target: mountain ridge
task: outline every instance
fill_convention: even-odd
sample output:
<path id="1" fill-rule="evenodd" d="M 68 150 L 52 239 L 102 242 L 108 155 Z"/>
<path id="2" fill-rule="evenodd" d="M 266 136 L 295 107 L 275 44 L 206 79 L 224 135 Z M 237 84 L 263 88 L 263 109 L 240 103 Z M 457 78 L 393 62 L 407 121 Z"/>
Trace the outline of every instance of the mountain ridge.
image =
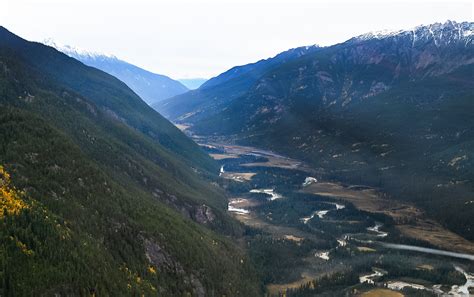
<path id="1" fill-rule="evenodd" d="M 151 106 L 166 117 L 175 120 L 178 113 L 185 117 L 199 117 L 200 111 L 216 109 L 214 105 L 220 105 L 225 104 L 240 96 L 251 87 L 264 72 L 275 67 L 280 63 L 284 63 L 294 58 L 321 49 L 316 45 L 314 46 L 307 46 L 291 49 L 277 55 L 273 58 L 263 59 L 254 63 L 234 67 L 223 73 L 209 80 L 196 90 L 164 100 Z M 227 81 L 231 81 L 230 85 L 223 84 Z M 217 90 L 209 92 L 213 87 Z M 191 101 L 186 98 L 193 98 Z"/>
<path id="2" fill-rule="evenodd" d="M 187 92 L 188 88 L 184 86 L 181 82 L 172 79 L 166 75 L 158 74 L 152 72 L 122 60 L 111 54 L 106 54 L 79 49 L 68 45 L 59 45 L 51 39 L 47 39 L 42 42 L 82 62 L 87 65 L 100 69 L 116 77 L 124 82 L 144 100 L 150 105 L 173 96 Z"/>
<path id="3" fill-rule="evenodd" d="M 6 201 L 10 211 L 0 218 L 1 229 L 0 264 L 2 268 L 0 289 L 5 296 L 40 294 L 81 295 L 93 294 L 118 296 L 159 294 L 163 296 L 221 294 L 246 296 L 259 294 L 258 281 L 246 257 L 229 237 L 242 231 L 242 227 L 224 213 L 228 204 L 222 191 L 214 185 L 219 167 L 194 143 L 147 105 L 122 82 L 107 73 L 86 65 L 50 47 L 27 41 L 2 28 L 0 32 L 0 107 L 0 185 L 9 187 L 0 196 L 1 206 Z M 232 283 L 243 283 L 246 287 L 236 288 Z M 13 209 L 9 200 L 20 206 Z"/>
<path id="4" fill-rule="evenodd" d="M 172 120 L 190 126 L 190 132 L 200 135 L 233 139 L 240 144 L 258 146 L 304 160 L 322 169 L 324 177 L 358 183 L 364 183 L 384 189 L 396 199 L 412 200 L 450 229 L 472 240 L 474 227 L 469 219 L 474 211 L 465 206 L 471 200 L 473 175 L 472 156 L 467 148 L 472 141 L 472 121 L 466 112 L 472 109 L 474 51 L 473 40 L 474 22 L 457 22 L 448 22 L 416 27 L 415 31 L 403 30 L 396 34 L 376 35 L 372 33 L 304 55 L 266 71 L 248 88 L 232 99 L 211 104 L 209 110 L 187 103 L 191 108 L 184 113 L 180 108 L 163 114 Z M 180 96 L 182 103 L 214 98 L 219 101 L 220 89 L 234 86 L 229 82 L 206 90 L 207 94 L 201 98 L 190 93 Z M 450 213 L 444 210 L 451 203 Z"/>

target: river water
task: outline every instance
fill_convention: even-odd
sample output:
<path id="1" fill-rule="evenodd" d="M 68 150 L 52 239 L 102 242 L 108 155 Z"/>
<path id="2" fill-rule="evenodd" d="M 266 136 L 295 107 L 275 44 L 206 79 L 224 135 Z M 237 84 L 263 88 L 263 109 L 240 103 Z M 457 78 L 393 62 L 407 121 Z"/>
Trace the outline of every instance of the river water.
<path id="1" fill-rule="evenodd" d="M 394 280 L 387 282 L 387 287 L 396 290 L 401 290 L 406 287 L 423 290 L 427 290 L 437 294 L 452 296 L 474 296 L 469 294 L 469 287 L 474 288 L 474 275 L 467 272 L 459 266 L 455 266 L 456 270 L 464 274 L 466 280 L 466 284 L 452 286 L 449 293 L 441 291 L 441 285 L 425 286 L 404 281 Z M 400 244 L 375 241 L 368 241 L 368 242 L 380 245 L 385 248 L 401 250 L 450 257 L 472 261 L 474 261 L 474 255 L 430 248 Z M 301 222 L 307 223 L 316 216 L 320 219 L 324 219 L 327 214 L 331 211 L 336 211 L 345 208 L 345 205 L 331 202 L 326 203 L 335 205 L 336 209 L 326 209 L 315 211 L 309 216 L 301 218 Z M 377 278 L 387 273 L 378 269 L 374 269 L 372 273 L 365 274 L 360 276 L 360 283 L 373 283 Z M 269 195 L 268 201 L 284 198 L 281 194 L 276 193 L 273 188 L 264 189 L 253 189 L 249 191 L 252 193 L 263 193 Z M 250 211 L 239 206 L 239 199 L 232 199 L 228 205 L 228 211 L 240 214 L 248 214 Z M 379 230 L 384 226 L 377 221 L 374 226 L 366 228 L 368 232 L 373 234 L 379 238 L 385 238 L 389 233 Z M 270 156 L 276 158 L 288 159 L 279 155 L 261 150 L 253 149 L 250 154 L 264 156 Z M 346 236 L 337 240 L 339 247 L 344 247 L 352 240 L 357 240 L 350 236 Z M 319 251 L 313 255 L 328 262 L 330 251 Z M 307 177 L 302 184 L 303 188 L 311 184 L 319 182 L 315 177 Z M 223 164 L 220 169 L 220 176 L 225 172 Z M 239 152 L 237 147 L 232 148 Z"/>
<path id="2" fill-rule="evenodd" d="M 386 243 L 381 242 L 380 244 L 385 248 L 403 250 L 412 251 L 430 254 L 445 256 L 457 258 L 462 259 L 466 259 L 472 261 L 474 261 L 474 255 L 462 253 L 459 253 L 448 251 L 436 249 L 422 247 L 409 245 L 400 244 Z"/>

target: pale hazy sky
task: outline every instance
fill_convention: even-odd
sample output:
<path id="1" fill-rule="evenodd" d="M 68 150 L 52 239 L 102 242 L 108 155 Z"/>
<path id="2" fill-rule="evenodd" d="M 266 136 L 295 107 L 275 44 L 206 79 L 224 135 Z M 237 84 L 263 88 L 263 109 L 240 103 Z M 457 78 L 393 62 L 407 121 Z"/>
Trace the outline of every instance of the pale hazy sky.
<path id="1" fill-rule="evenodd" d="M 113 54 L 120 58 L 149 70 L 176 78 L 203 77 L 208 78 L 216 75 L 233 66 L 244 64 L 272 56 L 289 48 L 313 44 L 328 45 L 344 41 L 353 36 L 376 30 L 410 28 L 420 24 L 443 22 L 449 19 L 459 21 L 473 21 L 473 1 L 459 0 L 446 1 L 438 0 L 367 0 L 359 1 L 325 0 L 321 1 L 243 0 L 238 1 L 144 0 L 0 0 L 0 25 L 29 40 L 40 41 L 50 37 L 60 43 L 72 45 L 85 49 Z"/>

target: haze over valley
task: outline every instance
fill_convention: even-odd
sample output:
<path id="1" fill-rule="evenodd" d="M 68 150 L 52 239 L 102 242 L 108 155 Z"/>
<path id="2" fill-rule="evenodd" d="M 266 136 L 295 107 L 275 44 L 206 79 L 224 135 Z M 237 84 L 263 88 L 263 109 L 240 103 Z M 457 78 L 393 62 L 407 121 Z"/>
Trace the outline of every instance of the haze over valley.
<path id="1" fill-rule="evenodd" d="M 0 12 L 0 296 L 350 296 L 474 296 L 474 27 L 471 2 L 416 1 L 362 2 L 257 1 L 251 2 L 180 1 L 159 3 L 99 0 L 91 11 L 76 1 L 67 4 L 49 0 L 42 4 L 7 0 L 8 15 Z"/>

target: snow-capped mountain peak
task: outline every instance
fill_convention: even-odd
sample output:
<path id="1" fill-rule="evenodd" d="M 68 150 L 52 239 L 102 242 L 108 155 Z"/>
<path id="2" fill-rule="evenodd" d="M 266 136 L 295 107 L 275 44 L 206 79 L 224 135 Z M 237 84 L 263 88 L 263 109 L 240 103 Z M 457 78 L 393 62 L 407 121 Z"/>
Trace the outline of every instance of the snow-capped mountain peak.
<path id="1" fill-rule="evenodd" d="M 109 54 L 98 52 L 86 50 L 81 48 L 62 44 L 58 42 L 51 38 L 46 38 L 42 43 L 49 46 L 53 47 L 59 51 L 64 53 L 71 57 L 78 58 L 84 58 L 95 59 L 99 58 L 103 59 L 106 58 L 113 59 L 117 59 L 117 57 L 111 54 Z"/>
<path id="2" fill-rule="evenodd" d="M 89 66 L 102 70 L 124 82 L 144 100 L 150 104 L 184 93 L 189 90 L 182 84 L 164 75 L 154 73 L 122 60 L 113 55 L 83 49 L 67 45 L 63 45 L 50 38 L 43 41 L 44 44 L 50 46 L 67 55 Z"/>
<path id="3" fill-rule="evenodd" d="M 381 39 L 386 38 L 392 36 L 394 36 L 403 32 L 403 30 L 391 30 L 385 29 L 387 30 L 381 30 L 365 33 L 356 37 L 355 38 L 359 40 Z"/>
<path id="4" fill-rule="evenodd" d="M 406 30 L 385 30 L 366 33 L 352 39 L 352 41 L 358 42 L 376 39 L 380 40 L 390 38 L 410 38 L 413 46 L 419 42 L 433 42 L 437 47 L 455 42 L 460 42 L 467 46 L 473 44 L 474 36 L 474 22 L 462 22 L 460 23 L 448 20 L 444 23 L 436 23 L 428 25 L 422 25 Z"/>

